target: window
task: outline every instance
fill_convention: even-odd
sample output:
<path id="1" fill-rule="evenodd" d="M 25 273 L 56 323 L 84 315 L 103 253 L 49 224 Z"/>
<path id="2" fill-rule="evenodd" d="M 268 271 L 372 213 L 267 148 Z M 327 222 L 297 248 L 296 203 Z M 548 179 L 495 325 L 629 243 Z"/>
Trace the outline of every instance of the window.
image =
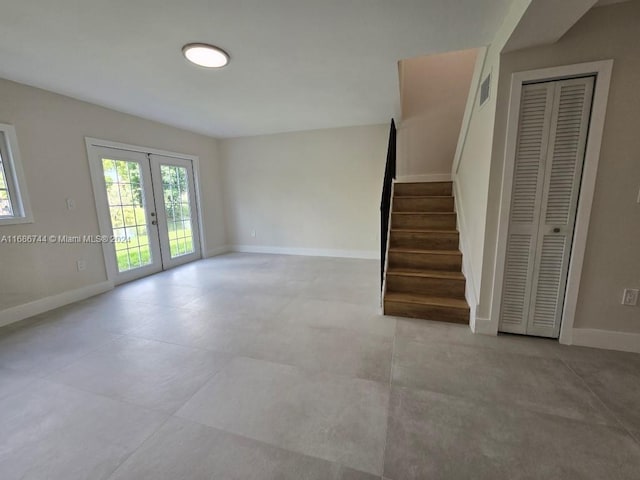
<path id="1" fill-rule="evenodd" d="M 0 225 L 24 223 L 30 223 L 33 221 L 27 195 L 22 168 L 19 155 L 15 130 L 13 126 L 5 124 L 0 124 Z"/>

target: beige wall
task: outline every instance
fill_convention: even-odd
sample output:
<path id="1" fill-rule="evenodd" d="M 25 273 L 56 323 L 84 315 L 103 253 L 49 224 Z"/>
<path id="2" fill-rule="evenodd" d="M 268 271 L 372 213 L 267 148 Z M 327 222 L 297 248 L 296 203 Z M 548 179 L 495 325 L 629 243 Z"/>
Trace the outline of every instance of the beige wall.
<path id="1" fill-rule="evenodd" d="M 35 220 L 34 224 L 0 226 L 0 235 L 33 234 L 40 235 L 63 234 L 78 235 L 99 233 L 84 138 L 88 136 L 200 156 L 203 208 L 207 248 L 211 250 L 225 243 L 222 202 L 219 178 L 216 140 L 23 85 L 0 79 L 0 122 L 15 125 L 31 203 Z M 105 281 L 106 275 L 101 247 L 97 245 L 0 245 L 0 310 Z M 76 209 L 71 211 L 66 209 L 66 197 L 76 201 Z M 86 260 L 86 270 L 78 273 L 76 263 L 80 259 Z"/>
<path id="2" fill-rule="evenodd" d="M 386 125 L 343 128 L 230 139 L 220 141 L 223 167 L 226 213 L 230 244 L 260 249 L 313 249 L 336 254 L 379 255 L 379 206 L 387 147 L 388 129 Z M 250 236 L 253 229 L 257 236 Z"/>
<path id="3" fill-rule="evenodd" d="M 640 251 L 637 246 L 640 235 L 640 206 L 637 201 L 640 184 L 640 136 L 637 131 L 640 115 L 640 96 L 637 89 L 640 84 L 640 45 L 637 40 L 640 21 L 640 2 L 635 1 L 594 9 L 585 15 L 557 44 L 506 54 L 502 58 L 496 118 L 495 139 L 492 161 L 487 228 L 486 245 L 495 244 L 508 103 L 511 74 L 514 72 L 607 59 L 615 60 L 597 179 L 575 321 L 575 328 L 589 328 L 640 333 L 640 307 L 621 306 L 623 288 L 640 288 Z M 485 257 L 485 277 L 492 277 L 494 256 Z M 486 312 L 489 308 L 491 289 L 485 289 L 480 302 Z"/>
<path id="4" fill-rule="evenodd" d="M 443 174 L 450 174 L 477 54 L 477 50 L 473 49 L 436 55 L 432 55 L 404 60 L 400 63 L 401 83 L 402 117 L 398 127 L 398 176 L 405 176 Z"/>

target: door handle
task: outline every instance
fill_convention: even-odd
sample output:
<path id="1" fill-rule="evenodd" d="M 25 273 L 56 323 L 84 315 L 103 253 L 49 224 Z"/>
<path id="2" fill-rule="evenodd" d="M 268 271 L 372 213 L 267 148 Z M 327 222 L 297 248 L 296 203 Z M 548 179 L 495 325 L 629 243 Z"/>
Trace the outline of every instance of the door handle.
<path id="1" fill-rule="evenodd" d="M 157 221 L 156 220 L 152 220 L 151 224 L 153 225 L 157 225 Z"/>
<path id="2" fill-rule="evenodd" d="M 553 228 L 553 233 L 560 233 L 561 231 L 562 230 L 558 227 L 554 227 L 556 228 Z"/>

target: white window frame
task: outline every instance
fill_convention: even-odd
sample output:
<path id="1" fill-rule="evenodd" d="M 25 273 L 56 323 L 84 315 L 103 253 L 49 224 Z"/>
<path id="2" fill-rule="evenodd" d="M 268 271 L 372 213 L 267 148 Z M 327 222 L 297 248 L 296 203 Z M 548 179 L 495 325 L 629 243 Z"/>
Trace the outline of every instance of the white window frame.
<path id="1" fill-rule="evenodd" d="M 13 216 L 4 216 L 0 217 L 0 226 L 18 224 L 33 223 L 33 216 L 26 187 L 26 183 L 19 151 L 16 133 L 14 126 L 12 125 L 0 123 L 0 151 L 3 161 L 5 177 L 9 192 L 9 196 L 13 212 Z"/>

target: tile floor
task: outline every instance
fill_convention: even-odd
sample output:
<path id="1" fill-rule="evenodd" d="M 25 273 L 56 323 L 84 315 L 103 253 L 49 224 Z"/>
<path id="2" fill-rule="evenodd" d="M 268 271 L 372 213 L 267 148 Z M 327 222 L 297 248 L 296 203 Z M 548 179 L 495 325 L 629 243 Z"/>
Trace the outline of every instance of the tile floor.
<path id="1" fill-rule="evenodd" d="M 550 340 L 510 336 L 488 337 L 470 334 L 468 327 L 380 316 L 378 309 L 378 263 L 373 261 L 269 255 L 231 254 L 187 265 L 117 288 L 112 292 L 0 329 L 0 478 L 62 480 L 349 479 L 626 479 L 640 479 L 640 355 L 562 346 Z"/>

